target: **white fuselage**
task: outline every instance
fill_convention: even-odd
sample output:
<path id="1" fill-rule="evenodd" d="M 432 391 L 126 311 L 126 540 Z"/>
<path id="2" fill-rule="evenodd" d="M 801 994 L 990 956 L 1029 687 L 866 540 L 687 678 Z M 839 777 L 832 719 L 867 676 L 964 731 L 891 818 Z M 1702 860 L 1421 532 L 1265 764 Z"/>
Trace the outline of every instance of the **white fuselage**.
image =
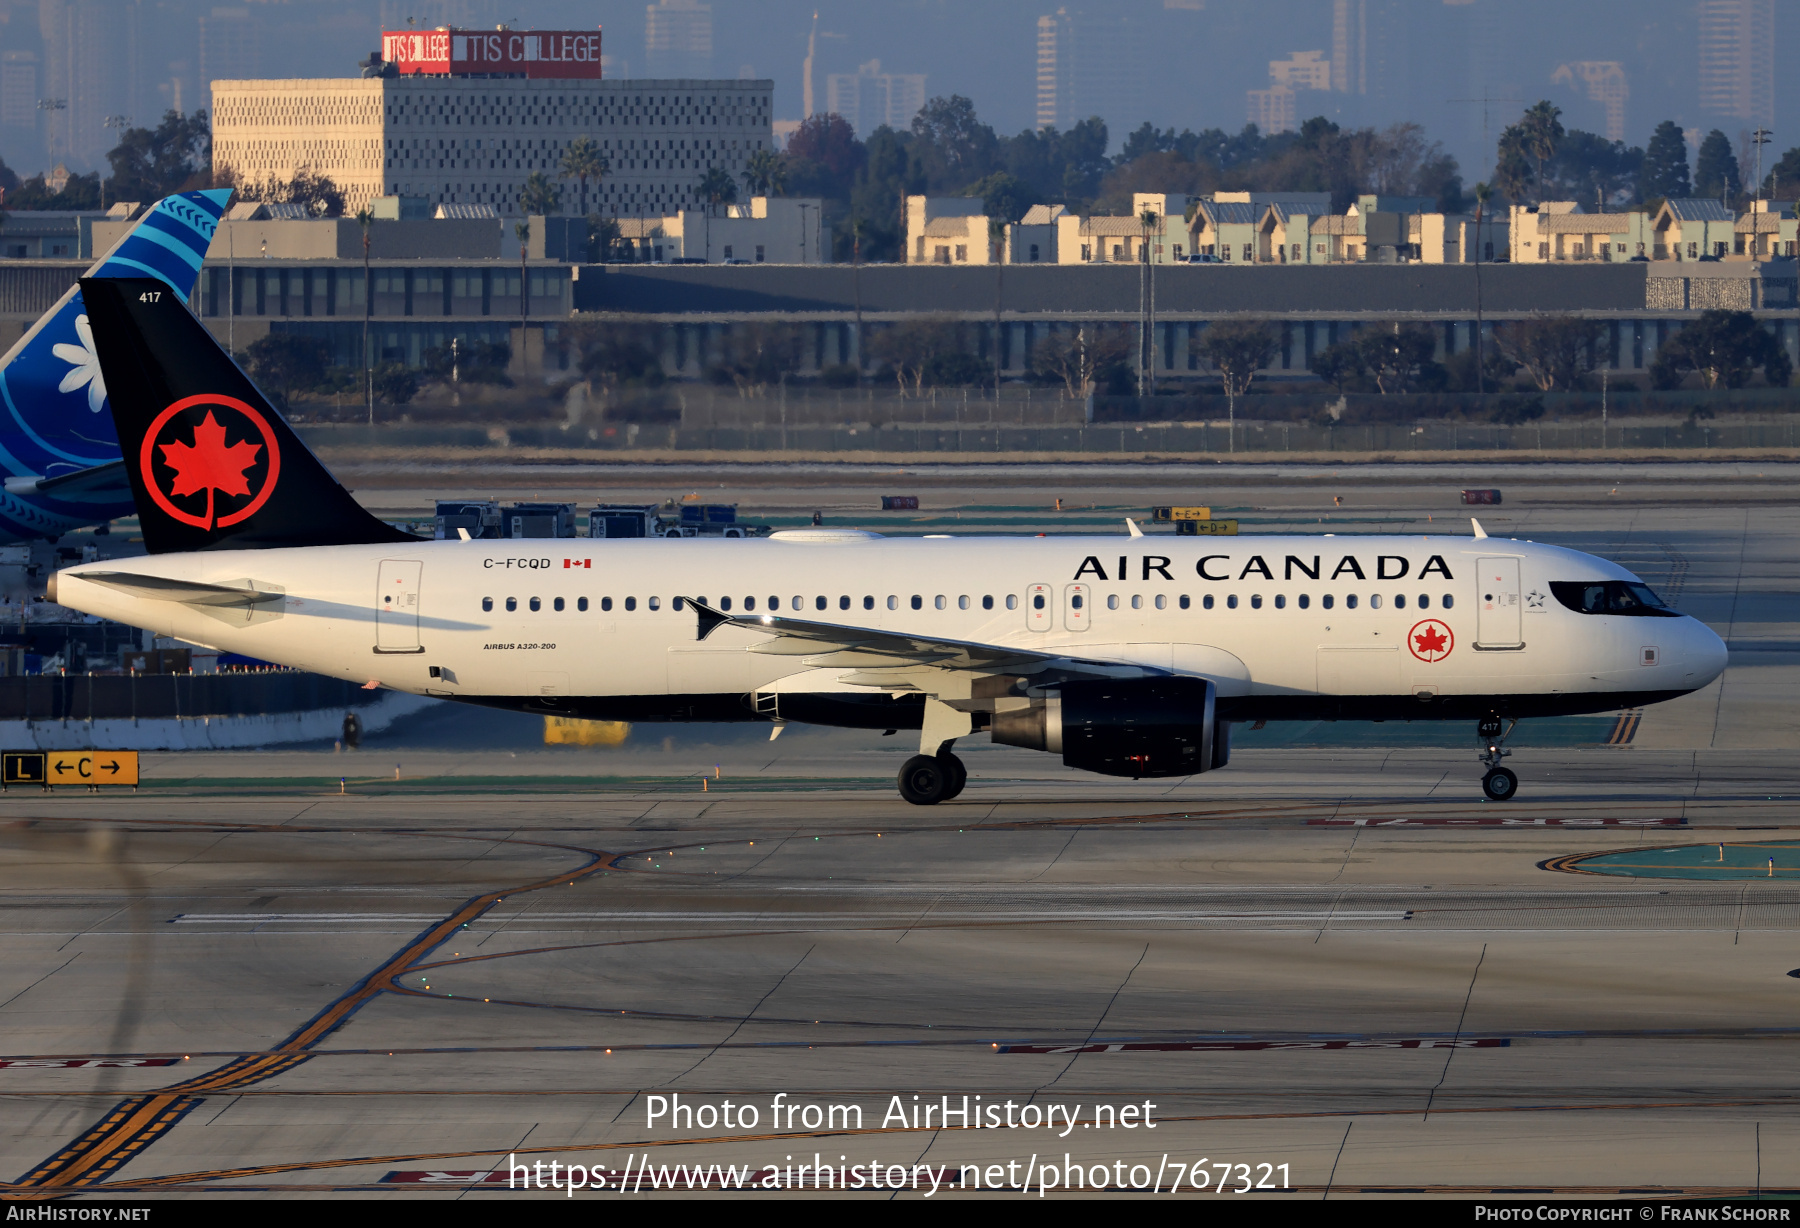
<path id="1" fill-rule="evenodd" d="M 357 682 L 461 699 L 731 695 L 792 692 L 870 692 L 830 660 L 757 652 L 771 637 L 752 626 L 726 624 L 701 641 L 688 597 L 737 615 L 779 614 L 820 623 L 1030 650 L 1212 678 L 1221 697 L 1591 695 L 1602 710 L 1607 696 L 1694 691 L 1723 671 L 1725 645 L 1692 617 L 1627 617 L 1576 613 L 1550 596 L 1550 581 L 1636 580 L 1616 564 L 1558 547 L 1497 538 L 1320 536 L 1218 537 L 887 538 L 826 534 L 734 541 L 597 540 L 453 541 L 175 554 L 73 567 L 58 574 L 58 602 L 165 635 Z M 249 610 L 191 604 L 82 581 L 88 571 L 140 574 L 282 594 Z"/>

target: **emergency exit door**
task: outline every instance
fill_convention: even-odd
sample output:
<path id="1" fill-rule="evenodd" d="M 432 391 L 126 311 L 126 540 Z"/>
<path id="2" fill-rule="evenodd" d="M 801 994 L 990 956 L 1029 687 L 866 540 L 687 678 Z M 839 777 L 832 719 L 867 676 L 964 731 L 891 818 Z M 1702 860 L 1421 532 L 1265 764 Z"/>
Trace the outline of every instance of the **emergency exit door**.
<path id="1" fill-rule="evenodd" d="M 407 560 L 382 560 L 379 565 L 375 612 L 376 630 L 375 652 L 385 654 L 423 653 L 419 638 L 420 597 L 422 562 Z"/>
<path id="2" fill-rule="evenodd" d="M 1522 648 L 1521 617 L 1520 564 L 1517 558 L 1495 557 L 1478 559 L 1478 623 L 1475 647 L 1479 650 L 1505 650 Z"/>

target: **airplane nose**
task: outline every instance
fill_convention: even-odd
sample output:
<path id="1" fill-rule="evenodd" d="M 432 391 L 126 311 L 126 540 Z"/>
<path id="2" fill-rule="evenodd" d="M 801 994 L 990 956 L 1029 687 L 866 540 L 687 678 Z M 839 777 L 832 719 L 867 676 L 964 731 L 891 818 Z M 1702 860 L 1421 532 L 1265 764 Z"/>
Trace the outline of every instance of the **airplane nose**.
<path id="1" fill-rule="evenodd" d="M 1693 674 L 1691 681 L 1695 687 L 1704 686 L 1722 674 L 1728 662 L 1728 650 L 1723 640 L 1710 628 L 1697 620 L 1691 618 L 1686 655 Z"/>

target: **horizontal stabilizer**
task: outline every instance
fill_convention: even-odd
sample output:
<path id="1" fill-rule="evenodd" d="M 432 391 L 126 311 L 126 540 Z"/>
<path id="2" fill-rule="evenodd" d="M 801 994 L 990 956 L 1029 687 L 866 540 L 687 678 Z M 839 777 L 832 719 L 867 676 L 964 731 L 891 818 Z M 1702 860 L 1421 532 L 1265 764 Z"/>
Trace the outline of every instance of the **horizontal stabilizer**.
<path id="1" fill-rule="evenodd" d="M 6 493 L 19 496 L 42 495 L 74 502 L 129 502 L 133 496 L 123 460 L 118 460 L 49 476 L 22 476 L 5 478 L 4 486 Z"/>
<path id="2" fill-rule="evenodd" d="M 142 598 L 216 607 L 249 607 L 283 602 L 285 594 L 244 587 L 236 587 L 131 573 L 109 572 L 82 572 L 76 578 L 110 587 Z"/>

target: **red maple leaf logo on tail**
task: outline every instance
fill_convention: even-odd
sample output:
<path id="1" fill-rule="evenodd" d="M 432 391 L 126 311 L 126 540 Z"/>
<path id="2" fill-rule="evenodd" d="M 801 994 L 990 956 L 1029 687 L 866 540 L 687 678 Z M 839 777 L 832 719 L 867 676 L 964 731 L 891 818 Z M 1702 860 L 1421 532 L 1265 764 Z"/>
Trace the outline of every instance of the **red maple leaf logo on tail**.
<path id="1" fill-rule="evenodd" d="M 226 431 L 210 409 L 201 423 L 195 426 L 192 444 L 175 443 L 160 445 L 165 463 L 176 472 L 170 493 L 177 498 L 205 492 L 207 503 L 204 527 L 210 529 L 214 521 L 214 491 L 228 495 L 247 496 L 251 494 L 246 473 L 258 461 L 263 445 L 244 441 L 227 445 Z"/>

